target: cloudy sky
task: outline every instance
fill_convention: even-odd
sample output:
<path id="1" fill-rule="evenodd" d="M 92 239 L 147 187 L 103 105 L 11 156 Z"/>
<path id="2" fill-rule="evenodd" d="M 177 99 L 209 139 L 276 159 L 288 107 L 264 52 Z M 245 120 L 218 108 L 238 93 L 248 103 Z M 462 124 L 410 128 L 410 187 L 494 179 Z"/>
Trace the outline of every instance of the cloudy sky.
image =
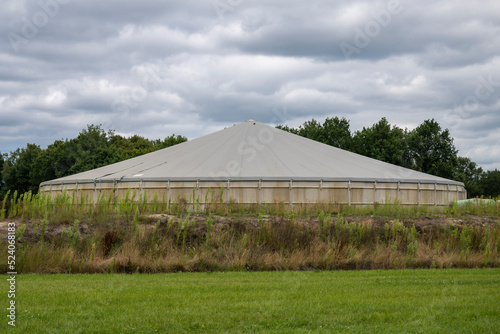
<path id="1" fill-rule="evenodd" d="M 385 116 L 391 124 L 412 130 L 426 119 L 433 118 L 450 130 L 460 155 L 469 157 L 486 169 L 500 168 L 500 1 L 432 0 L 345 1 L 253 0 L 190 0 L 177 1 L 133 0 L 80 1 L 74 0 L 2 0 L 0 19 L 0 152 L 7 152 L 34 142 L 44 147 L 57 139 L 73 138 L 88 124 L 100 124 L 123 135 L 137 134 L 151 138 L 162 138 L 173 133 L 195 138 L 251 118 L 265 123 L 297 126 L 312 118 L 322 121 L 327 117 L 339 116 L 349 119 L 353 131 L 373 124 Z"/>

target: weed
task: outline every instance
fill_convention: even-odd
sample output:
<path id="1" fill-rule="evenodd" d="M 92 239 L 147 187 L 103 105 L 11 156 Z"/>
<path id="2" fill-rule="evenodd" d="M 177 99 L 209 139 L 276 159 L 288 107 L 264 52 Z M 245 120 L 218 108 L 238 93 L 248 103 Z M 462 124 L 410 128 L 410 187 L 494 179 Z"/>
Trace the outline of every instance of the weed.
<path id="1" fill-rule="evenodd" d="M 462 251 L 470 250 L 470 249 L 472 245 L 472 240 L 474 232 L 473 226 L 467 225 L 462 228 L 462 230 L 460 234 L 460 246 Z"/>
<path id="2" fill-rule="evenodd" d="M 81 236 L 79 230 L 79 223 L 80 223 L 78 219 L 77 218 L 74 222 L 73 227 L 69 229 L 68 234 L 68 242 L 70 246 L 72 246 L 76 247 L 79 245 Z"/>
<path id="3" fill-rule="evenodd" d="M 154 192 L 152 206 L 152 212 L 156 213 L 160 211 L 159 208 L 159 200 L 158 193 L 156 192 Z"/>
<path id="4" fill-rule="evenodd" d="M 227 203 L 222 202 L 224 191 L 223 187 L 220 192 L 211 190 L 206 192 L 204 208 L 200 208 L 199 198 L 194 198 L 197 219 L 191 218 L 193 206 L 184 197 L 174 202 L 162 200 L 155 193 L 152 203 L 147 203 L 145 192 L 136 200 L 137 195 L 128 190 L 120 200 L 114 194 L 101 192 L 95 204 L 85 195 L 62 192 L 53 198 L 45 194 L 24 194 L 4 197 L 0 214 L 20 222 L 18 232 L 36 238 L 25 237 L 19 251 L 19 263 L 25 272 L 68 272 L 68 252 L 73 251 L 73 272 L 107 272 L 113 266 L 112 272 L 132 272 L 139 266 L 141 272 L 151 272 L 187 270 L 225 270 L 246 268 L 272 270 L 340 268 L 403 268 L 430 267 L 433 260 L 436 267 L 460 266 L 475 267 L 500 267 L 500 224 L 472 225 L 467 223 L 468 218 L 458 219 L 453 224 L 439 224 L 420 227 L 412 222 L 417 216 L 443 218 L 451 221 L 444 212 L 426 208 L 408 208 L 394 202 L 372 207 L 340 207 L 324 203 L 311 206 L 295 206 L 292 212 L 286 204 L 279 202 L 248 206 L 231 200 Z M 451 206 L 447 210 L 454 216 L 476 214 L 491 218 L 486 221 L 498 221 L 499 208 L 495 206 Z M 151 221 L 148 215 L 157 211 L 171 215 L 164 229 L 158 220 Z M 96 226 L 96 230 L 88 235 L 80 234 L 80 221 Z M 64 233 L 64 243 L 54 233 L 56 224 L 70 225 Z M 151 233 L 140 233 L 139 224 L 151 222 Z M 95 261 L 100 256 L 113 257 L 113 261 Z M 194 226 L 201 219 L 204 225 Z M 0 250 L 7 245 L 0 241 Z"/>
<path id="5" fill-rule="evenodd" d="M 47 218 L 44 218 L 41 223 L 41 229 L 40 238 L 40 242 L 44 243 L 46 229 L 48 224 L 49 223 Z"/>
<path id="6" fill-rule="evenodd" d="M 15 240 L 18 240 L 22 237 L 26 230 L 27 226 L 26 224 L 24 225 L 23 225 L 17 228 L 15 234 Z"/>
<path id="7" fill-rule="evenodd" d="M 206 241 L 205 242 L 208 247 L 209 244 L 211 230 L 213 223 L 213 219 L 211 214 L 210 213 L 206 221 L 207 227 L 206 237 Z"/>
<path id="8" fill-rule="evenodd" d="M 11 200 L 10 211 L 8 214 L 8 217 L 15 217 L 17 214 L 18 205 L 17 204 L 17 198 L 18 194 L 17 190 L 15 190 L 13 196 Z"/>
<path id="9" fill-rule="evenodd" d="M 95 242 L 92 243 L 90 258 L 89 257 L 89 262 L 92 263 L 94 259 L 95 252 L 96 246 Z"/>
<path id="10" fill-rule="evenodd" d="M 244 250 L 246 249 L 247 245 L 247 234 L 245 233 L 242 238 L 241 243 L 241 249 Z"/>
<path id="11" fill-rule="evenodd" d="M 133 229 L 133 235 L 136 236 L 138 235 L 139 229 L 138 225 L 139 219 L 139 211 L 140 210 L 136 209 L 133 219 L 132 223 Z"/>
<path id="12" fill-rule="evenodd" d="M 407 254 L 411 256 L 416 256 L 418 249 L 418 244 L 417 240 L 418 234 L 414 225 L 413 224 L 407 236 Z"/>
<path id="13" fill-rule="evenodd" d="M 179 243 L 180 237 L 182 232 L 184 229 L 184 221 L 183 221 L 179 223 L 178 224 L 176 235 L 176 241 L 178 245 Z"/>
<path id="14" fill-rule="evenodd" d="M 153 227 L 151 242 L 151 248 L 157 242 L 156 237 L 157 239 L 157 231 L 160 225 L 161 221 L 159 220 L 158 220 Z"/>
<path id="15" fill-rule="evenodd" d="M 188 215 L 184 221 L 183 222 L 182 227 L 183 225 L 182 242 L 182 247 L 184 250 L 186 243 L 186 241 L 189 229 L 190 229 L 191 222 Z"/>
<path id="16" fill-rule="evenodd" d="M 73 259 L 74 253 L 72 249 L 70 252 L 68 264 L 68 274 L 71 274 Z"/>
<path id="17" fill-rule="evenodd" d="M 175 218 L 173 217 L 171 217 L 168 222 L 167 224 L 167 228 L 166 232 L 167 236 L 169 232 L 173 226 Z"/>
<path id="18" fill-rule="evenodd" d="M 7 202 L 10 192 L 10 190 L 9 190 L 4 197 L 3 201 L 2 202 L 2 206 L 0 212 L 0 219 L 4 220 L 2 219 L 8 218 L 7 213 Z"/>
<path id="19" fill-rule="evenodd" d="M 388 223 L 386 222 L 384 225 L 384 231 L 385 241 L 388 242 L 389 240 L 389 236 L 390 228 Z"/>
<path id="20" fill-rule="evenodd" d="M 490 261 L 491 254 L 491 250 L 490 247 L 486 247 L 486 248 L 484 252 L 484 260 L 483 264 L 485 267 L 489 265 Z"/>

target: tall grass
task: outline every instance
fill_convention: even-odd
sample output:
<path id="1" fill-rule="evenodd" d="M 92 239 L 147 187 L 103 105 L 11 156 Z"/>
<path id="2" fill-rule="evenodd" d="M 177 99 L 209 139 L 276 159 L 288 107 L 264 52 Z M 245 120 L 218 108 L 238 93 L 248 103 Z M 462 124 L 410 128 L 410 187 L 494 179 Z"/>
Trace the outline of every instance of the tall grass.
<path id="1" fill-rule="evenodd" d="M 430 207 L 406 207 L 396 203 L 359 208 L 320 204 L 290 208 L 282 203 L 274 203 L 244 206 L 235 202 L 224 203 L 221 196 L 212 191 L 205 197 L 210 199 L 210 204 L 203 207 L 197 202 L 193 205 L 184 199 L 174 202 L 154 196 L 152 202 L 129 190 L 121 200 L 111 195 L 100 194 L 94 204 L 88 198 L 62 192 L 54 198 L 41 194 L 9 194 L 2 199 L 1 217 L 18 221 L 18 268 L 20 272 L 104 272 L 152 272 L 230 270 L 278 270 L 408 268 L 473 267 L 500 267 L 500 215 L 498 206 L 480 203 L 462 206 L 452 205 L 440 210 Z M 7 244 L 4 239 L 0 244 L 0 251 L 7 251 Z M 0 268 L 5 272 L 6 264 L 0 264 Z M 473 221 L 479 217 L 480 223 Z"/>
<path id="2" fill-rule="evenodd" d="M 33 194 L 28 192 L 19 196 L 17 192 L 6 194 L 0 204 L 0 219 L 10 218 L 33 219 L 47 218 L 53 223 L 72 223 L 77 219 L 81 220 L 89 216 L 98 221 L 106 221 L 110 216 L 133 217 L 136 213 L 147 214 L 163 213 L 168 214 L 202 213 L 226 216 L 231 215 L 268 215 L 291 218 L 298 217 L 323 216 L 340 214 L 344 216 L 370 216 L 384 218 L 408 219 L 412 218 L 448 216 L 461 217 L 469 215 L 478 215 L 494 217 L 500 217 L 500 206 L 486 202 L 471 203 L 460 206 L 455 203 L 445 207 L 419 206 L 405 206 L 396 201 L 364 207 L 354 206 L 339 206 L 334 203 L 321 203 L 290 206 L 284 203 L 241 204 L 235 202 L 231 199 L 226 204 L 223 200 L 224 190 L 221 188 L 217 197 L 214 190 L 208 190 L 205 195 L 205 203 L 201 205 L 200 196 L 195 196 L 194 188 L 189 201 L 185 198 L 180 198 L 173 202 L 164 198 L 160 201 L 158 194 L 153 194 L 153 200 L 148 202 L 146 193 L 138 196 L 136 190 L 127 189 L 124 197 L 118 198 L 112 193 L 106 196 L 103 192 L 99 194 L 95 203 L 87 196 L 83 196 L 74 192 L 70 194 L 64 191 L 53 197 L 47 194 Z"/>
<path id="3" fill-rule="evenodd" d="M 343 216 L 325 217 L 320 225 L 320 218 L 311 217 L 308 221 L 298 219 L 293 221 L 275 217 L 263 218 L 259 224 L 259 217 L 247 217 L 243 219 L 189 214 L 184 216 L 162 217 L 142 217 L 143 221 L 135 229 L 130 221 L 114 221 L 100 226 L 90 233 L 83 233 L 82 225 L 78 220 L 58 234 L 56 225 L 42 223 L 29 226 L 20 237 L 22 241 L 17 251 L 19 272 L 55 273 L 64 272 L 78 273 L 83 272 L 149 272 L 243 270 L 307 270 L 405 268 L 500 267 L 500 222 L 486 226 L 464 223 L 459 225 L 448 223 L 425 227 L 397 220 L 376 222 L 372 219 L 352 220 Z M 7 251 L 7 244 L 2 242 L 0 248 Z M 0 266 L 6 272 L 5 263 Z"/>

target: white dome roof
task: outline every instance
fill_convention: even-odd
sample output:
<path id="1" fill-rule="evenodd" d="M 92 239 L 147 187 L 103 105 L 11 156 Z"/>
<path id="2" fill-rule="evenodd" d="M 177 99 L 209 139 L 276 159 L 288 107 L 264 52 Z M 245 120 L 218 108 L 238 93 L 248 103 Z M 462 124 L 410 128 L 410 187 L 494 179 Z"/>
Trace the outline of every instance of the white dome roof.
<path id="1" fill-rule="evenodd" d="M 142 180 L 228 180 L 314 180 L 391 181 L 456 184 L 463 185 L 462 183 L 415 171 L 379 161 L 295 135 L 252 120 L 247 121 L 208 135 L 157 151 L 100 168 L 42 183 L 42 185 L 53 184 L 118 180 L 122 182 Z"/>

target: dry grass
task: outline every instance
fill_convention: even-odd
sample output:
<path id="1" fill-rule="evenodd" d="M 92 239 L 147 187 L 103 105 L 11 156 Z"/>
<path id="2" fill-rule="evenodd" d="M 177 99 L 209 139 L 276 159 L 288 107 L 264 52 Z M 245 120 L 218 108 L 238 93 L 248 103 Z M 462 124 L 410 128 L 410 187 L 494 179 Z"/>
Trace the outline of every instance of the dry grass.
<path id="1" fill-rule="evenodd" d="M 500 263 L 500 210 L 498 206 L 485 204 L 460 206 L 453 204 L 445 208 L 421 207 L 405 207 L 395 202 L 370 207 L 354 208 L 322 203 L 306 206 L 297 206 L 292 209 L 282 203 L 255 205 L 241 205 L 237 203 L 223 203 L 216 198 L 204 208 L 185 201 L 174 203 L 154 202 L 149 204 L 142 198 L 128 192 L 124 199 L 100 196 L 97 203 L 91 204 L 87 199 L 64 193 L 53 199 L 47 196 L 27 194 L 6 196 L 1 203 L 0 218 L 17 221 L 17 240 L 16 259 L 18 271 L 40 273 L 169 272 L 184 271 L 354 269 L 400 268 L 497 267 Z M 4 239 L 0 244 L 0 251 L 7 253 L 7 244 Z M 6 264 L 0 264 L 0 268 L 6 273 Z"/>
<path id="2" fill-rule="evenodd" d="M 55 223 L 45 220 L 16 219 L 18 230 L 18 241 L 16 253 L 18 271 L 24 273 L 104 273 L 108 272 L 129 273 L 147 273 L 191 271 L 278 270 L 304 270 L 422 268 L 452 268 L 500 267 L 500 224 L 496 218 L 468 216 L 464 217 L 438 218 L 426 217 L 399 220 L 380 217 L 331 215 L 321 212 L 318 216 L 294 218 L 269 215 L 223 216 L 199 214 L 159 215 L 109 215 L 109 222 L 97 221 L 91 216 L 71 224 Z M 1 241 L 0 251 L 7 253 L 7 242 Z M 7 271 L 6 264 L 0 264 L 3 272 Z"/>

